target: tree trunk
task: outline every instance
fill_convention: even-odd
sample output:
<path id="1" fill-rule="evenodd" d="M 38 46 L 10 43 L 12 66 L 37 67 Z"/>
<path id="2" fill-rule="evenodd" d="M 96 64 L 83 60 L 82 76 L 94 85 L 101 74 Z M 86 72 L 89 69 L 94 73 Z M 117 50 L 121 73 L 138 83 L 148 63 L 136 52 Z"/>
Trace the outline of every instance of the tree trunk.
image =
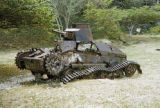
<path id="1" fill-rule="evenodd" d="M 134 25 L 132 25 L 128 27 L 129 32 L 129 36 L 132 36 L 133 34 Z"/>
<path id="2" fill-rule="evenodd" d="M 160 2 L 160 0 L 157 0 L 157 4 L 159 4 Z"/>

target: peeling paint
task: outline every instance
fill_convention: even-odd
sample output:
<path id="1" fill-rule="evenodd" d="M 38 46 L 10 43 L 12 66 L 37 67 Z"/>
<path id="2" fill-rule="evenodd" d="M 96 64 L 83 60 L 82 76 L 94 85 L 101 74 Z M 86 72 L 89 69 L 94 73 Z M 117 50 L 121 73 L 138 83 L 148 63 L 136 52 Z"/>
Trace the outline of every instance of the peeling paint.
<path id="1" fill-rule="evenodd" d="M 73 53 L 75 54 L 72 54 L 68 59 L 69 64 L 70 63 L 77 62 L 78 59 L 81 63 L 83 61 L 79 54 Z"/>

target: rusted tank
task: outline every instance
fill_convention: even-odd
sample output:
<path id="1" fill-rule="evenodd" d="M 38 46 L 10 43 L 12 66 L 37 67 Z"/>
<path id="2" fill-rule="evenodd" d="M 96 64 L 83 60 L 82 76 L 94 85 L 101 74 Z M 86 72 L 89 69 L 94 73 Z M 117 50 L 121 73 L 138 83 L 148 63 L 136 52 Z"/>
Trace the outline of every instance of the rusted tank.
<path id="1" fill-rule="evenodd" d="M 33 48 L 27 51 L 18 53 L 16 59 L 16 65 L 21 69 L 25 69 L 30 70 L 37 80 L 38 79 L 43 79 L 42 75 L 47 75 L 48 79 L 58 80 L 64 82 L 62 83 L 67 83 L 71 81 L 76 79 L 89 78 L 114 78 L 123 76 L 130 77 L 137 71 L 141 75 L 142 71 L 139 64 L 133 61 L 128 61 L 127 58 L 126 54 L 117 48 L 109 44 L 100 42 L 101 43 L 95 42 L 93 40 L 92 33 L 89 24 L 74 24 L 71 28 L 67 29 L 63 32 L 54 30 L 54 32 L 58 33 L 59 34 L 63 37 L 63 40 L 59 40 L 56 44 L 55 48 L 47 48 L 43 49 L 37 48 Z"/>

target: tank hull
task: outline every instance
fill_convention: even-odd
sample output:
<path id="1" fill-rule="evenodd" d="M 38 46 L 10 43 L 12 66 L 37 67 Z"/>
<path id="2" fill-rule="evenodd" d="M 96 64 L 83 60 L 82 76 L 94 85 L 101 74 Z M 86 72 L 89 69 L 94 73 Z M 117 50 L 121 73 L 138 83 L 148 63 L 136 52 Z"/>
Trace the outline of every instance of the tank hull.
<path id="1" fill-rule="evenodd" d="M 23 59 L 25 65 L 25 69 L 33 71 L 41 72 L 45 72 L 44 64 L 44 60 L 41 58 L 25 57 Z"/>
<path id="2" fill-rule="evenodd" d="M 76 24 L 72 26 L 75 28 L 66 29 L 64 32 L 56 31 L 55 32 L 61 34 L 59 35 L 63 35 L 63 41 L 57 41 L 55 45 L 55 48 L 47 48 L 43 49 L 39 48 L 33 48 L 27 51 L 18 53 L 16 59 L 16 64 L 19 69 L 25 69 L 30 70 L 37 80 L 38 79 L 42 79 L 42 75 L 47 75 L 49 80 L 50 79 L 57 79 L 61 82 L 66 83 L 72 80 L 77 79 L 86 78 L 86 76 L 89 78 L 105 78 L 109 77 L 112 78 L 124 76 L 129 77 L 133 76 L 136 71 L 141 74 L 142 72 L 138 63 L 132 61 L 128 61 L 127 58 L 126 54 L 124 53 L 120 50 L 112 45 L 106 43 L 100 42 L 98 43 L 93 41 L 93 37 L 90 28 L 88 24 Z"/>

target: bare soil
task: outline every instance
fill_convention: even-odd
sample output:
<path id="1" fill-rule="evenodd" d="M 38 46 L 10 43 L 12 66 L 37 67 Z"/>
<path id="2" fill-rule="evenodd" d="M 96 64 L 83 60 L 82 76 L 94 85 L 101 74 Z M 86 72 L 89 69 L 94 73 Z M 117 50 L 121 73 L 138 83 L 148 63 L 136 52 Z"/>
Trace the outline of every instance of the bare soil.
<path id="1" fill-rule="evenodd" d="M 128 59 L 136 61 L 140 64 L 143 71 L 142 75 L 135 74 L 133 77 L 129 78 L 116 79 L 112 80 L 108 79 L 81 80 L 69 83 L 65 85 L 51 82 L 45 82 L 47 83 L 42 82 L 38 83 L 34 82 L 34 77 L 29 73 L 12 77 L 3 82 L 0 83 L 0 108 L 73 108 L 131 108 L 160 108 L 160 51 L 155 50 L 160 48 L 160 41 L 149 42 L 142 42 L 138 44 L 133 45 L 122 48 L 123 51 L 128 54 Z M 0 58 L 4 58 L 1 56 L 0 54 Z M 14 72 L 14 70 L 11 71 Z"/>

